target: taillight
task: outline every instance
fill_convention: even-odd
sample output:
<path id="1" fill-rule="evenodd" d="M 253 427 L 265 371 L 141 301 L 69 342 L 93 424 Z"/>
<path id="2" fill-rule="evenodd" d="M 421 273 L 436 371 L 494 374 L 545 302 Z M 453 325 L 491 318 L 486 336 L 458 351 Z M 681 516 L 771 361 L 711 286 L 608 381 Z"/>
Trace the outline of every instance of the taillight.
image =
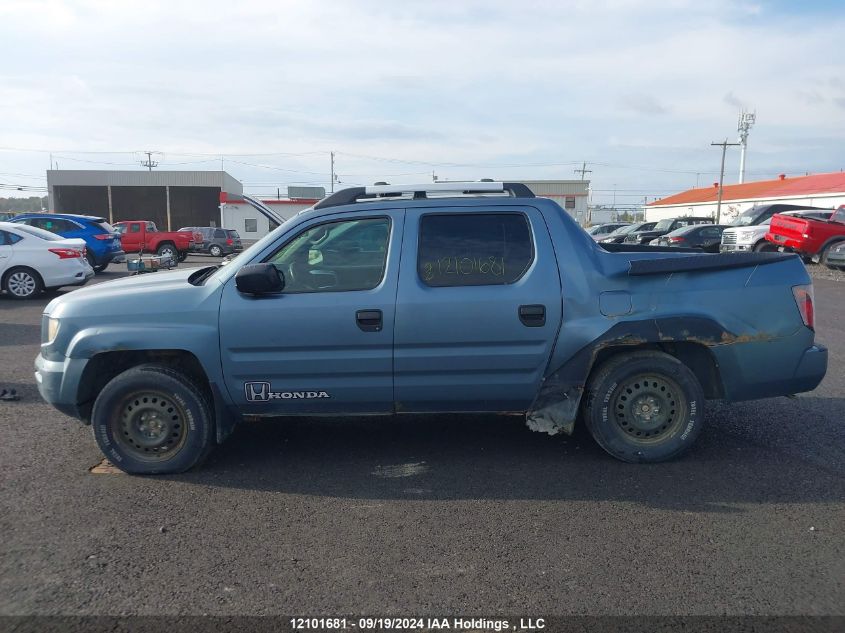
<path id="1" fill-rule="evenodd" d="M 61 259 L 81 258 L 82 254 L 80 251 L 74 249 L 64 248 L 50 248 L 49 251 L 57 255 Z"/>
<path id="2" fill-rule="evenodd" d="M 94 235 L 95 239 L 103 241 L 113 239 L 114 236 L 111 234 L 96 234 L 98 235 Z"/>
<path id="3" fill-rule="evenodd" d="M 814 330 L 814 298 L 813 283 L 805 285 L 795 286 L 792 287 L 793 294 L 801 317 L 805 326 Z"/>
<path id="4" fill-rule="evenodd" d="M 233 239 L 231 238 L 227 238 L 226 243 L 228 245 L 233 245 Z"/>
<path id="5" fill-rule="evenodd" d="M 670 237 L 669 240 L 671 242 L 676 242 L 674 243 L 686 241 L 685 240 L 685 238 L 681 237 Z"/>

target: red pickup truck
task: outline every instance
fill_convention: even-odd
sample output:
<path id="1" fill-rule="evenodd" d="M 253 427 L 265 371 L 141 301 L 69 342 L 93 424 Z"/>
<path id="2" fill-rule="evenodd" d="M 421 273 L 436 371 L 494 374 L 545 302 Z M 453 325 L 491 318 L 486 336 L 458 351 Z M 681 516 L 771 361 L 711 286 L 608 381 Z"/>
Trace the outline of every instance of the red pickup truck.
<path id="1" fill-rule="evenodd" d="M 793 251 L 805 258 L 810 258 L 824 264 L 831 249 L 837 244 L 845 241 L 845 205 L 838 208 L 827 220 L 823 220 L 806 217 L 798 217 L 780 214 L 775 214 L 772 218 L 768 232 L 765 236 L 766 240 L 778 246 L 780 250 L 788 250 Z"/>
<path id="2" fill-rule="evenodd" d="M 187 256 L 190 248 L 196 237 L 191 231 L 159 231 L 154 223 L 150 221 L 122 221 L 114 224 L 114 228 L 121 234 L 121 242 L 123 249 L 126 253 L 156 253 L 161 256 L 169 257 L 175 261 L 183 261 Z"/>

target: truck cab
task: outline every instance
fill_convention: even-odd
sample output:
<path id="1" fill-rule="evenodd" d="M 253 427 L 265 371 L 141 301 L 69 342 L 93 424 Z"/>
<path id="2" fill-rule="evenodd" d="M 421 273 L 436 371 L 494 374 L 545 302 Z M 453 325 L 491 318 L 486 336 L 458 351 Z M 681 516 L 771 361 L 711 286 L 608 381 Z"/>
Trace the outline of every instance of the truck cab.
<path id="1" fill-rule="evenodd" d="M 744 400 L 813 390 L 826 372 L 827 350 L 814 342 L 812 285 L 802 262 L 794 255 L 771 253 L 730 257 L 620 244 L 597 245 L 553 200 L 536 198 L 524 184 L 483 182 L 355 187 L 339 191 L 287 221 L 225 265 L 123 279 L 56 298 L 45 309 L 36 375 L 41 395 L 56 408 L 93 426 L 95 439 L 106 457 L 126 472 L 145 474 L 180 472 L 194 467 L 243 420 L 292 416 L 401 415 L 473 412 L 519 416 L 532 431 L 570 434 L 579 419 L 608 454 L 630 463 L 672 460 L 690 447 L 702 428 L 706 399 Z"/>

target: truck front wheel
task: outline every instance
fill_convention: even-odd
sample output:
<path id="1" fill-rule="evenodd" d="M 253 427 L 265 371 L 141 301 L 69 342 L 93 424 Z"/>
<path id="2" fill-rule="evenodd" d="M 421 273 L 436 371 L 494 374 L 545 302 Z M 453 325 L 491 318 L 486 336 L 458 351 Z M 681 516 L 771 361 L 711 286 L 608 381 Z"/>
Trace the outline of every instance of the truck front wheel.
<path id="1" fill-rule="evenodd" d="M 704 400 L 702 388 L 692 371 L 677 359 L 663 352 L 651 351 L 640 351 L 614 356 L 598 368 L 591 377 L 585 402 L 585 421 L 590 432 L 599 445 L 616 458 L 628 462 L 656 462 L 668 460 L 680 454 L 692 445 L 700 431 Z"/>
<path id="2" fill-rule="evenodd" d="M 773 252 L 777 251 L 777 247 L 773 244 L 765 240 L 761 240 L 754 245 L 753 250 L 755 252 Z"/>
<path id="3" fill-rule="evenodd" d="M 130 474 L 159 474 L 183 472 L 201 463 L 213 447 L 213 419 L 210 405 L 198 386 L 188 377 L 182 373 L 160 365 L 146 364 L 126 370 L 108 382 L 96 398 L 91 415 L 92 428 L 97 442 L 104 455 L 117 467 Z"/>

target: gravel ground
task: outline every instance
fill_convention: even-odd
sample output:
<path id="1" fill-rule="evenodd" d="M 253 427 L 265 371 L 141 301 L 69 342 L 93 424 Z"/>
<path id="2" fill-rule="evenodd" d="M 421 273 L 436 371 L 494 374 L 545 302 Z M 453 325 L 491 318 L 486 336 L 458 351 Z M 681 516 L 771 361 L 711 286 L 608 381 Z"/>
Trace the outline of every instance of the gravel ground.
<path id="1" fill-rule="evenodd" d="M 0 405 L 0 614 L 144 614 L 433 615 L 678 614 L 845 615 L 845 424 L 845 284 L 817 278 L 818 339 L 830 347 L 830 368 L 822 386 L 809 394 L 728 405 L 708 404 L 705 428 L 696 445 L 684 458 L 663 464 L 631 465 L 612 460 L 580 428 L 573 437 L 550 437 L 530 432 L 518 419 L 497 416 L 325 419 L 297 418 L 243 425 L 199 470 L 184 475 L 148 478 L 90 472 L 103 459 L 88 429 L 42 402 L 34 385 L 32 361 L 39 349 L 39 317 L 49 298 L 21 303 L 0 296 L 0 384 L 17 388 L 23 399 Z M 188 265 L 206 265 L 208 258 L 190 258 Z M 125 275 L 115 268 L 97 280 Z"/>
<path id="2" fill-rule="evenodd" d="M 833 270 L 825 266 L 819 265 L 811 265 L 813 264 L 807 266 L 809 274 L 815 279 L 823 279 L 840 282 L 845 282 L 845 271 Z"/>

